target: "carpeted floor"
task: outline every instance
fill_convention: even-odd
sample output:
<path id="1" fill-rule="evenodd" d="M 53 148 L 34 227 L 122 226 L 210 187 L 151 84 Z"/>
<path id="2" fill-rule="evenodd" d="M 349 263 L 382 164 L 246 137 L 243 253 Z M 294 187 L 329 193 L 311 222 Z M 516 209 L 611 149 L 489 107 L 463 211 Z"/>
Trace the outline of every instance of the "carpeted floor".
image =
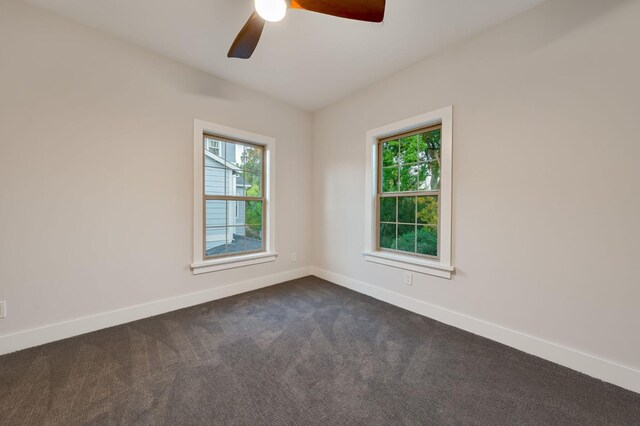
<path id="1" fill-rule="evenodd" d="M 0 357 L 0 424 L 9 425 L 129 424 L 134 425 L 359 425 L 468 425 L 640 425 L 640 396 L 518 351 L 350 291 L 312 276 L 283 284 L 38 347 Z"/>

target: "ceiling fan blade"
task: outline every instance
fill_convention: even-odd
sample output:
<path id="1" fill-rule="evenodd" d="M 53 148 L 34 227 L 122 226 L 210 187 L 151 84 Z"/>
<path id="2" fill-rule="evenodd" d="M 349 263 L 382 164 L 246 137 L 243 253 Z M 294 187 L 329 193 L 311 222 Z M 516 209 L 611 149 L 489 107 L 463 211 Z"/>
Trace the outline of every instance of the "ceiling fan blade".
<path id="1" fill-rule="evenodd" d="M 384 19 L 385 5 L 385 0 L 291 0 L 291 8 L 302 9 L 344 18 L 372 22 L 380 22 Z"/>
<path id="2" fill-rule="evenodd" d="M 232 44 L 227 55 L 230 58 L 237 58 L 246 59 L 250 58 L 256 47 L 260 39 L 265 23 L 265 21 L 254 11 L 241 30 Z"/>

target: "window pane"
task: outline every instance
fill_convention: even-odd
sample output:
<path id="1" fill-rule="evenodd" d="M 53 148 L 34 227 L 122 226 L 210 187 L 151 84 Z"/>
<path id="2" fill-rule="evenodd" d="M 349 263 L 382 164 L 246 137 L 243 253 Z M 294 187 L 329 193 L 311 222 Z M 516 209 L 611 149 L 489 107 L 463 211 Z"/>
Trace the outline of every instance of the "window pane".
<path id="1" fill-rule="evenodd" d="M 252 197 L 262 197 L 262 190 L 261 175 L 253 174 L 245 171 L 244 176 L 245 195 Z"/>
<path id="2" fill-rule="evenodd" d="M 263 225 L 263 205 L 262 201 L 246 201 L 245 207 L 245 223 L 252 225 Z"/>
<path id="3" fill-rule="evenodd" d="M 241 171 L 243 168 L 242 158 L 245 156 L 246 145 L 237 143 L 229 143 L 230 147 L 227 150 L 226 155 L 227 153 L 226 159 L 229 163 L 236 167 Z"/>
<path id="4" fill-rule="evenodd" d="M 381 248 L 392 249 L 396 249 L 396 224 L 391 224 L 381 223 L 380 226 L 380 238 L 379 242 Z"/>
<path id="5" fill-rule="evenodd" d="M 240 172 L 239 172 L 234 175 L 235 177 L 235 194 L 233 195 L 241 196 L 245 196 L 246 194 L 246 189 L 248 185 L 246 183 L 244 177 L 244 173 Z"/>
<path id="6" fill-rule="evenodd" d="M 396 140 L 392 141 L 389 141 L 382 144 L 382 163 L 383 167 L 397 165 L 398 163 L 399 142 Z"/>
<path id="7" fill-rule="evenodd" d="M 238 195 L 238 190 L 242 191 L 242 186 L 238 187 L 238 177 L 242 170 L 238 165 L 236 159 L 237 148 L 242 146 L 231 142 L 226 142 L 224 149 L 224 165 L 226 173 L 226 190 L 225 194 L 233 196 Z"/>
<path id="8" fill-rule="evenodd" d="M 247 225 L 245 229 L 246 235 L 246 245 L 247 251 L 252 251 L 261 250 L 263 245 L 263 225 Z"/>
<path id="9" fill-rule="evenodd" d="M 227 240 L 226 253 L 235 253 L 247 251 L 245 241 L 245 226 L 240 226 L 236 227 L 232 226 L 227 228 Z"/>
<path id="10" fill-rule="evenodd" d="M 422 133 L 417 135 L 418 141 L 418 161 L 420 162 L 424 162 L 428 161 L 428 159 L 426 149 L 426 134 Z"/>
<path id="11" fill-rule="evenodd" d="M 244 201 L 206 200 L 206 227 L 213 227 L 244 225 L 246 217 L 246 202 Z M 261 211 L 259 217 L 255 219 L 261 222 Z"/>
<path id="12" fill-rule="evenodd" d="M 206 256 L 213 256 L 226 253 L 226 227 L 207 227 L 205 236 L 206 240 L 205 245 L 205 250 Z"/>
<path id="13" fill-rule="evenodd" d="M 211 154 L 211 156 L 219 157 L 220 160 L 224 159 L 224 154 L 225 142 L 209 137 L 204 137 L 204 147 L 205 153 Z M 219 163 L 220 167 L 222 167 L 222 163 Z"/>
<path id="14" fill-rule="evenodd" d="M 384 197 L 380 199 L 380 222 L 396 222 L 396 206 L 397 198 L 393 197 Z"/>
<path id="15" fill-rule="evenodd" d="M 398 192 L 398 171 L 399 171 L 398 167 L 386 167 L 382 169 L 382 192 Z"/>
<path id="16" fill-rule="evenodd" d="M 206 200 L 205 207 L 205 221 L 206 227 L 215 227 L 226 226 L 226 201 L 210 200 Z"/>
<path id="17" fill-rule="evenodd" d="M 233 144 L 233 165 L 239 168 L 237 182 L 237 195 L 243 195 L 254 197 L 262 197 L 262 178 L 263 158 L 264 148 L 262 147 L 239 144 Z"/>
<path id="18" fill-rule="evenodd" d="M 435 162 L 428 163 L 423 163 L 418 166 L 419 170 L 419 190 L 432 190 L 436 191 L 439 189 L 440 181 L 440 167 L 439 163 Z"/>
<path id="19" fill-rule="evenodd" d="M 205 154 L 204 158 L 205 176 L 205 195 L 214 195 L 247 196 L 262 197 L 262 173 L 264 148 L 237 143 L 220 141 L 205 137 Z"/>
<path id="20" fill-rule="evenodd" d="M 227 201 L 227 209 L 228 214 L 227 226 L 245 225 L 246 210 L 245 201 Z"/>
<path id="21" fill-rule="evenodd" d="M 225 161 L 225 166 L 233 168 L 238 165 L 235 162 L 236 144 L 231 142 L 225 142 L 224 147 L 222 151 L 222 155 Z"/>
<path id="22" fill-rule="evenodd" d="M 264 148 L 262 147 L 243 145 L 239 145 L 237 159 L 238 159 L 238 163 L 245 172 L 256 175 L 262 175 L 262 169 L 263 165 L 262 163 Z"/>
<path id="23" fill-rule="evenodd" d="M 398 203 L 398 222 L 403 223 L 407 223 L 411 224 L 416 222 L 416 211 L 415 213 L 416 204 L 415 206 L 416 198 L 414 197 L 400 197 Z"/>
<path id="24" fill-rule="evenodd" d="M 206 195 L 225 195 L 226 179 L 230 177 L 224 166 L 220 157 L 216 157 L 211 155 L 205 155 L 204 162 L 204 186 Z"/>
<path id="25" fill-rule="evenodd" d="M 225 249 L 226 238 L 225 234 L 226 214 L 226 201 L 210 200 L 206 200 L 205 205 L 205 249 L 207 256 L 223 253 Z"/>
<path id="26" fill-rule="evenodd" d="M 415 191 L 418 189 L 418 174 L 419 170 L 418 166 L 400 166 L 400 192 Z"/>
<path id="27" fill-rule="evenodd" d="M 402 164 L 418 163 L 418 138 L 417 134 L 412 136 L 404 137 L 399 139 L 400 146 L 399 149 L 398 162 Z"/>
<path id="28" fill-rule="evenodd" d="M 438 256 L 438 235 L 436 226 L 422 225 L 418 226 L 417 245 L 417 252 L 420 254 L 432 256 Z"/>
<path id="29" fill-rule="evenodd" d="M 420 224 L 438 225 L 438 196 L 425 196 L 423 197 L 417 197 L 417 222 Z"/>
<path id="30" fill-rule="evenodd" d="M 212 237 L 211 239 L 215 238 L 215 242 L 208 243 L 206 251 L 206 256 L 213 256 L 225 254 L 240 253 L 248 251 L 257 251 L 262 250 L 262 225 L 249 225 L 247 226 L 234 226 L 218 228 L 210 228 L 208 234 Z"/>
<path id="31" fill-rule="evenodd" d="M 205 205 L 205 251 L 207 256 L 214 256 L 224 254 L 261 250 L 263 237 L 263 214 L 262 209 L 263 203 L 259 201 L 240 201 L 206 200 Z M 244 222 L 254 222 L 244 227 Z"/>
<path id="32" fill-rule="evenodd" d="M 398 225 L 398 231 L 397 250 L 415 253 L 416 251 L 415 231 L 416 227 L 415 225 Z"/>
<path id="33" fill-rule="evenodd" d="M 423 143 L 420 147 L 421 153 L 421 158 L 425 159 L 422 161 L 439 161 L 440 157 L 441 145 L 441 129 L 436 129 L 423 134 Z"/>

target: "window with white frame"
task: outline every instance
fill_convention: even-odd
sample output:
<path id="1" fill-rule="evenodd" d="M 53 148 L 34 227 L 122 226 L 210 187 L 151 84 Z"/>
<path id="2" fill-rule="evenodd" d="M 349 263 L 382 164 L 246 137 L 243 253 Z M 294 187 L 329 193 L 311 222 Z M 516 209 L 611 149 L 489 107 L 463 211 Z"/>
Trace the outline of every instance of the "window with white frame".
<path id="1" fill-rule="evenodd" d="M 449 278 L 454 270 L 451 257 L 452 177 L 452 107 L 448 107 L 372 130 L 367 133 L 367 162 L 366 227 L 365 260 L 385 265 L 442 277 Z"/>
<path id="2" fill-rule="evenodd" d="M 191 266 L 195 274 L 273 261 L 277 255 L 275 251 L 273 204 L 273 164 L 275 139 L 199 120 L 194 120 L 194 168 L 195 172 L 194 187 L 194 261 Z"/>

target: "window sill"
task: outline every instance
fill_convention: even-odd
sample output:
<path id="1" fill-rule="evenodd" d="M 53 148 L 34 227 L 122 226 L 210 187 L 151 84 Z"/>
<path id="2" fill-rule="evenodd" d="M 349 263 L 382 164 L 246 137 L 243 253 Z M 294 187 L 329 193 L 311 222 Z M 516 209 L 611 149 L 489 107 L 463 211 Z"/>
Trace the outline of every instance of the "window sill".
<path id="1" fill-rule="evenodd" d="M 371 262 L 393 267 L 448 279 L 450 279 L 455 269 L 454 267 L 435 261 L 389 253 L 365 251 L 363 254 L 365 260 Z"/>
<path id="2" fill-rule="evenodd" d="M 191 264 L 191 268 L 194 275 L 247 266 L 275 261 L 278 254 L 275 252 L 264 252 L 255 254 L 243 255 L 207 260 Z"/>

